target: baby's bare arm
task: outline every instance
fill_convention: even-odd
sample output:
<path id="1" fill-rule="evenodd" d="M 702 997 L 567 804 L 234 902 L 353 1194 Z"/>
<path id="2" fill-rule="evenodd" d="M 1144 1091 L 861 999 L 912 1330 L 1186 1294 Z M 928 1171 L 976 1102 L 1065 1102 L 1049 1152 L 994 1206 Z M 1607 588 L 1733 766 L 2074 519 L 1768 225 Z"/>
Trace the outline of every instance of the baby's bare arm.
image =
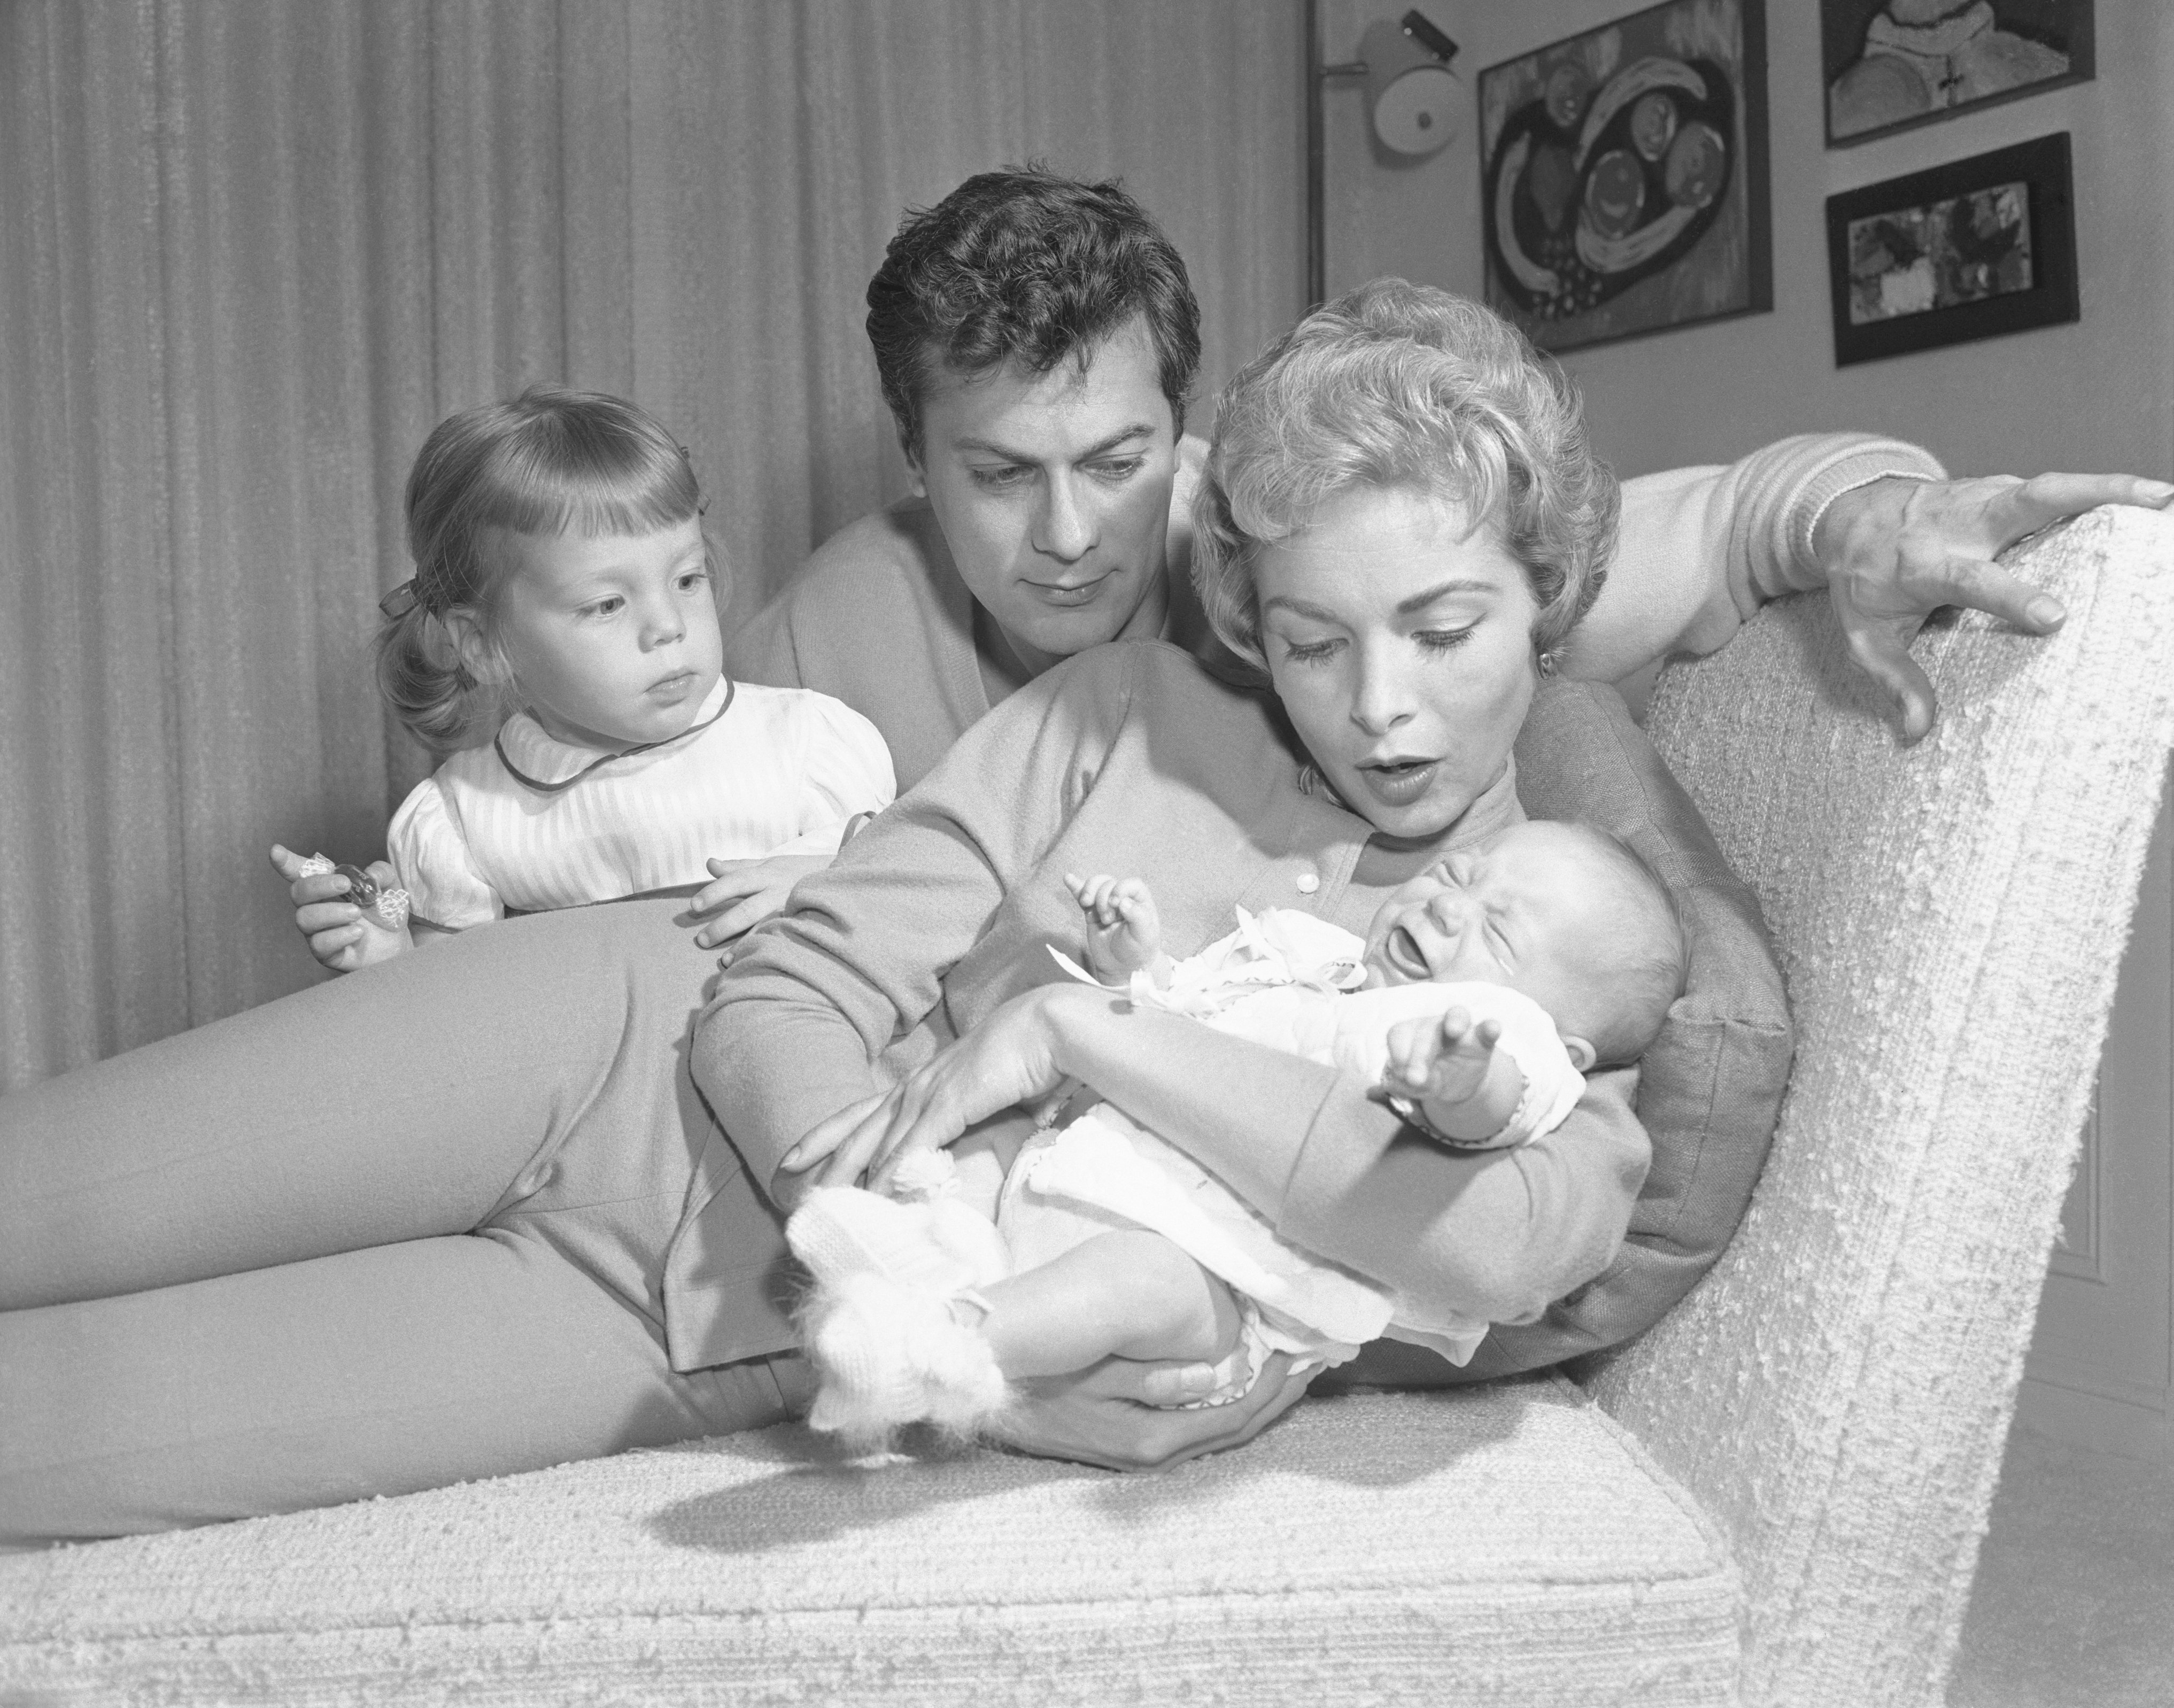
<path id="1" fill-rule="evenodd" d="M 1474 1022 L 1463 1007 L 1452 1007 L 1439 1019 L 1415 1018 L 1398 1022 L 1389 1030 L 1385 1086 L 1392 1094 L 1414 1100 L 1428 1126 L 1446 1139 L 1473 1143 L 1492 1138 L 1508 1123 L 1525 1094 L 1525 1076 L 1508 1052 L 1497 1048 L 1502 1028 L 1495 1019 Z"/>
<path id="2" fill-rule="evenodd" d="M 1150 892 L 1142 880 L 1097 874 L 1085 878 L 1067 873 L 1065 881 L 1084 915 L 1088 968 L 1104 982 L 1123 982 L 1135 971 L 1147 970 L 1159 985 L 1166 983 L 1172 961 L 1163 949 L 1159 914 Z"/>

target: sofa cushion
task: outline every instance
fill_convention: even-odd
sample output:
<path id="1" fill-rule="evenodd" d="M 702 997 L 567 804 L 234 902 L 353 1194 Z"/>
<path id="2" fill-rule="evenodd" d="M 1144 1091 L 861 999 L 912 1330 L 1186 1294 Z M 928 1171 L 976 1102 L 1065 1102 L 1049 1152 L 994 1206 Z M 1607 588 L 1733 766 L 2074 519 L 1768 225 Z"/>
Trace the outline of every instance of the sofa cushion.
<path id="1" fill-rule="evenodd" d="M 1543 1377 L 1487 1389 L 1321 1400 L 1303 1406 L 1244 1451 L 1137 1478 L 988 1451 L 868 1470 L 840 1465 L 798 1425 L 291 1516 L 0 1558 L 0 1700 L 612 1702 L 1026 1703 L 1198 1700 L 1375 1704 L 1484 1698 L 1489 1703 L 1692 1705 L 1734 1700 L 1739 1586 L 1715 1529 L 1627 1434 L 1566 1381 Z"/>
<path id="2" fill-rule="evenodd" d="M 1545 1365 L 1627 1339 L 1655 1324 L 1713 1263 L 1738 1226 L 1766 1156 L 1787 1081 L 1794 1041 L 1782 980 L 1755 899 L 1725 860 L 1711 830 L 1611 686 L 1557 681 L 1539 692 L 1517 746 L 1520 800 L 1533 818 L 1584 819 L 1629 843 L 1668 887 L 1686 927 L 1690 977 L 1641 1062 L 1636 1109 L 1652 1142 L 1652 1161 L 1618 1257 L 1603 1273 L 1530 1324 L 1496 1326 L 1462 1370 L 1405 1356 L 1373 1354 L 1367 1374 L 1401 1382 L 1469 1381 Z"/>

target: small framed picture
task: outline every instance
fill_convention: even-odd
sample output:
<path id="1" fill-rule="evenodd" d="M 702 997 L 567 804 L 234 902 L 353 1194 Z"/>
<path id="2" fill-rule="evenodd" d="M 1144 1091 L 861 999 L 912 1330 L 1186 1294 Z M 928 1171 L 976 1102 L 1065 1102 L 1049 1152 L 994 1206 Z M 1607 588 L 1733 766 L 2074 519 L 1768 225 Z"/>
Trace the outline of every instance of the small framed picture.
<path id="1" fill-rule="evenodd" d="M 1844 146 L 2095 76 L 2094 0 L 1820 0 L 1828 147 Z"/>
<path id="2" fill-rule="evenodd" d="M 1828 197 L 1826 219 L 1836 366 L 2079 319 L 2073 216 L 2069 136 L 2061 132 Z"/>
<path id="3" fill-rule="evenodd" d="M 1765 16 L 1762 0 L 1668 0 L 1487 68 L 1479 77 L 1484 299 L 1544 349 L 1559 351 L 1772 307 L 1766 92 Z"/>

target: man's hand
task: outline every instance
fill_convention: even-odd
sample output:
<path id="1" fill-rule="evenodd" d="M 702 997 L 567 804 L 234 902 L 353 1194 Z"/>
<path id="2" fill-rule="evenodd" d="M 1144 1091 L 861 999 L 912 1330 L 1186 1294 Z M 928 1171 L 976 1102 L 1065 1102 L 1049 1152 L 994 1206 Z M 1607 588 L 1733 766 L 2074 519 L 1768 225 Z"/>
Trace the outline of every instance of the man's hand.
<path id="1" fill-rule="evenodd" d="M 827 868 L 830 859 L 823 856 L 775 856 L 765 858 L 731 861 L 711 858 L 705 862 L 714 880 L 695 895 L 691 911 L 706 921 L 695 935 L 696 945 L 707 949 L 732 942 L 761 921 L 783 911 L 793 885 L 808 874 Z M 717 918 L 706 917 L 725 908 Z M 729 964 L 729 950 L 720 963 Z"/>
<path id="2" fill-rule="evenodd" d="M 304 873 L 305 858 L 276 844 L 269 854 L 274 868 L 289 884 L 290 898 L 295 907 L 295 922 L 316 958 L 330 970 L 345 972 L 386 960 L 414 946 L 407 927 L 390 925 L 373 911 L 367 913 L 348 898 L 351 880 L 338 873 Z M 381 890 L 397 884 L 397 874 L 389 862 L 377 862 L 365 869 Z"/>
<path id="3" fill-rule="evenodd" d="M 1247 1442 L 1302 1397 L 1316 1369 L 1293 1375 L 1290 1354 L 1279 1353 L 1269 1357 L 1251 1392 L 1231 1404 L 1194 1409 L 1161 1409 L 1203 1397 L 1214 1385 L 1209 1366 L 1149 1364 L 1111 1358 L 1084 1372 L 1022 1385 L 1022 1398 L 1004 1414 L 997 1432 L 998 1439 L 1018 1451 L 1125 1471 L 1157 1470 Z"/>
<path id="4" fill-rule="evenodd" d="M 2058 600 L 2010 574 L 1992 560 L 2008 545 L 2069 515 L 2108 503 L 2165 508 L 2174 497 L 2174 484 L 2132 477 L 2048 473 L 2025 481 L 2009 476 L 1938 483 L 1888 477 L 1844 493 L 1831 503 L 1819 521 L 1812 543 L 1852 657 L 1899 707 L 1903 739 L 1915 743 L 1930 730 L 1937 711 L 1930 681 L 1906 650 L 1928 615 L 1944 605 L 1982 609 L 2032 635 L 2047 635 L 2060 626 L 2067 613 Z"/>

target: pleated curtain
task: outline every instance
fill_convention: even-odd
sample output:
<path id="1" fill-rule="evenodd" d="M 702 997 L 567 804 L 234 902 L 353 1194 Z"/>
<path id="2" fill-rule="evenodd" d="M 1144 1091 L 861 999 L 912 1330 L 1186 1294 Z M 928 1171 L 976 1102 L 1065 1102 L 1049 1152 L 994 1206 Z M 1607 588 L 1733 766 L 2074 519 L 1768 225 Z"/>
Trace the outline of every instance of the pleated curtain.
<path id="1" fill-rule="evenodd" d="M 426 759 L 381 712 L 367 668 L 378 595 L 406 576 L 400 489 L 416 446 L 442 413 L 549 379 L 633 395 L 691 446 L 745 612 L 827 532 L 900 492 L 904 473 L 861 330 L 865 284 L 899 218 L 977 170 L 1033 158 L 1079 176 L 1122 175 L 1187 257 L 1206 316 L 1205 395 L 1302 305 L 1303 59 L 1299 0 L 0 0 L 0 1077 L 9 1088 L 271 998 L 317 978 L 265 855 L 271 842 L 367 859 Z"/>

